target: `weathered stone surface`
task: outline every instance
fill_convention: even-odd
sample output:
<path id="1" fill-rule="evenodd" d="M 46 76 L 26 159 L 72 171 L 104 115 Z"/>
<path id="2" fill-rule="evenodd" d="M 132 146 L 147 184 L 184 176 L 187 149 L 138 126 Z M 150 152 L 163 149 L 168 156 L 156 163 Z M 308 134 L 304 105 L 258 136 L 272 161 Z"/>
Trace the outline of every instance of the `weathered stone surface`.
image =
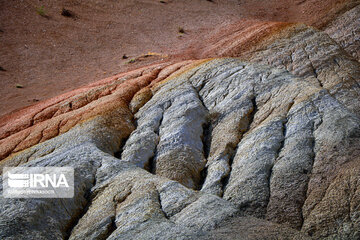
<path id="1" fill-rule="evenodd" d="M 259 30 L 261 36 L 253 47 L 240 54 L 240 59 L 222 58 L 157 65 L 105 80 L 23 111 L 23 118 L 11 125 L 17 114 L 4 118 L 0 126 L 1 169 L 5 166 L 73 166 L 75 170 L 75 196 L 71 199 L 0 199 L 0 239 L 232 239 L 358 239 L 360 226 L 360 101 L 359 94 L 360 64 L 355 58 L 358 51 L 355 34 L 351 35 L 359 26 L 351 21 L 357 19 L 358 7 L 345 12 L 325 28 L 325 32 L 299 24 L 271 24 L 271 31 Z"/>
<path id="2" fill-rule="evenodd" d="M 29 151 L 33 153 L 40 149 L 43 151 L 49 148 L 56 149 L 51 152 L 21 165 L 24 166 L 71 166 L 75 168 L 75 196 L 71 199 L 9 199 L 1 198 L 1 213 L 0 222 L 1 228 L 0 235 L 2 239 L 26 239 L 45 239 L 50 238 L 61 239 L 67 236 L 69 230 L 76 219 L 83 211 L 89 200 L 88 198 L 89 191 L 95 182 L 99 183 L 107 178 L 111 173 L 107 166 L 113 157 L 106 152 L 112 151 L 118 147 L 119 141 L 128 135 L 132 128 L 132 124 L 121 117 L 117 118 L 120 123 L 121 128 L 106 127 L 105 122 L 107 117 L 98 117 L 93 120 L 84 124 L 79 125 L 68 132 L 45 143 L 34 146 Z M 20 157 L 27 158 L 26 152 L 23 156 L 17 155 L 11 163 L 16 165 L 25 161 Z M 102 176 L 97 179 L 97 174 L 100 174 L 105 167 L 106 169 L 106 177 Z M 95 129 L 101 129 L 101 133 Z M 89 134 L 82 133 L 83 130 Z M 117 169 L 110 168 L 113 171 Z"/>
<path id="3" fill-rule="evenodd" d="M 358 27 L 360 23 L 360 5 L 359 5 L 339 16 L 334 20 L 326 27 L 325 32 L 333 39 L 347 52 L 359 61 L 360 59 L 360 31 Z"/>
<path id="4" fill-rule="evenodd" d="M 77 124 L 117 108 L 125 104 L 127 109 L 130 101 L 137 92 L 144 87 L 162 80 L 172 74 L 183 71 L 182 68 L 187 66 L 196 61 L 186 61 L 173 64 L 162 64 L 154 65 L 118 75 L 110 78 L 99 81 L 84 87 L 43 102 L 33 106 L 3 117 L 0 120 L 0 160 L 13 153 L 21 151 L 34 145 L 45 141 L 66 132 Z"/>
<path id="5" fill-rule="evenodd" d="M 359 94 L 360 90 L 359 85 L 360 74 L 359 69 L 359 63 L 351 57 L 327 35 L 315 29 L 307 27 L 303 25 L 296 25 L 283 29 L 276 37 L 264 42 L 264 45 L 260 44 L 258 49 L 255 52 L 244 55 L 244 59 L 251 59 L 251 61 L 267 64 L 277 67 L 284 68 L 295 75 L 301 77 L 315 85 L 328 89 L 331 94 L 348 108 L 357 114 L 360 112 L 357 104 L 349 99 L 355 99 L 359 100 Z"/>
<path id="6" fill-rule="evenodd" d="M 231 219 L 224 222 L 222 226 L 218 227 L 218 228 L 200 235 L 197 239 L 209 239 L 213 240 L 220 239 L 232 240 L 233 239 L 244 239 L 248 240 L 257 239 L 292 239 L 301 240 L 310 239 L 312 238 L 291 228 L 281 225 L 280 225 L 260 219 L 252 217 L 236 217 Z"/>

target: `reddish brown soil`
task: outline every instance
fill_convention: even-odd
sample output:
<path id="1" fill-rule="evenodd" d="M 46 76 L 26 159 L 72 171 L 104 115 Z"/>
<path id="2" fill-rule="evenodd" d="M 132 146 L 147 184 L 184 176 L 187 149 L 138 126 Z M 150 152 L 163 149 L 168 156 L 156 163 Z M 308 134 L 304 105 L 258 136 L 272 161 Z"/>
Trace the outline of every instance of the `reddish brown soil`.
<path id="1" fill-rule="evenodd" d="M 42 100 L 64 93 L 97 80 L 146 65 L 163 61 L 171 62 L 181 59 L 190 59 L 222 55 L 238 55 L 231 51 L 221 50 L 221 40 L 229 45 L 233 32 L 244 33 L 244 47 L 236 51 L 242 51 L 258 40 L 252 32 L 260 31 L 259 37 L 286 23 L 275 24 L 270 22 L 302 22 L 321 27 L 339 11 L 344 9 L 344 3 L 355 2 L 342 0 L 221 0 L 164 0 L 165 4 L 157 0 L 132 0 L 126 1 L 106 0 L 56 0 L 48 1 L 32 0 L 12 1 L 2 0 L 0 10 L 0 66 L 6 71 L 0 71 L 0 116 Z M 60 15 L 62 8 L 68 9 L 76 15 L 72 18 Z M 139 58 L 136 57 L 152 51 L 161 55 L 151 55 Z M 44 6 L 44 17 L 38 13 L 41 6 Z M 185 34 L 179 33 L 179 28 L 184 28 Z M 133 58 L 137 60 L 133 63 L 126 63 Z M 16 84 L 20 84 L 24 88 L 16 88 Z M 123 59 L 124 54 L 130 58 Z M 268 23 L 258 23 L 264 20 Z M 213 51 L 208 49 L 218 49 Z"/>

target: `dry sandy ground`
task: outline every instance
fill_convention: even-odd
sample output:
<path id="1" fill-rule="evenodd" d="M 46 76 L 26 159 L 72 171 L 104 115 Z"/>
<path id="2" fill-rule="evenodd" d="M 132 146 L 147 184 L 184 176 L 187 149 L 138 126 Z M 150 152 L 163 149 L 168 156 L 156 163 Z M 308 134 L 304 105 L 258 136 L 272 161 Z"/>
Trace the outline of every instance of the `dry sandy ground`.
<path id="1" fill-rule="evenodd" d="M 170 61 L 213 56 L 217 54 L 206 51 L 210 44 L 214 44 L 211 40 L 217 37 L 212 35 L 220 32 L 224 28 L 246 28 L 251 23 L 250 18 L 263 21 L 304 22 L 321 28 L 337 10 L 341 9 L 345 0 L 194 0 L 51 0 L 20 0 L 14 1 L 0 0 L 0 116 L 43 100 L 60 94 L 97 80 L 155 62 Z M 74 17 L 67 17 L 60 15 L 63 8 L 70 10 Z M 156 53 L 140 58 L 136 58 L 149 52 Z M 16 88 L 17 83 L 23 88 Z M 122 59 L 125 54 L 128 58 Z"/>

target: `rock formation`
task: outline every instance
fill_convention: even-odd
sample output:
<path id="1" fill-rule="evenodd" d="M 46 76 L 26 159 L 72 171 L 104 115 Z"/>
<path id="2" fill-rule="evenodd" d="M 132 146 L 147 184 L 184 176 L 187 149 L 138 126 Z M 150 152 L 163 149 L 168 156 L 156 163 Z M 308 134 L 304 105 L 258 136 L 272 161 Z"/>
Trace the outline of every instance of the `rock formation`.
<path id="1" fill-rule="evenodd" d="M 16 199 L 0 198 L 0 239 L 312 239 L 360 239 L 360 78 L 359 47 L 360 4 L 339 14 L 321 30 L 303 24 L 273 23 L 256 23 L 244 38 L 245 31 L 236 33 L 205 50 L 203 55 L 234 56 L 238 58 L 215 58 L 154 65 L 106 79 L 4 117 L 0 120 L 0 168 L 20 166 L 71 166 L 75 168 L 75 197 L 70 199 Z"/>

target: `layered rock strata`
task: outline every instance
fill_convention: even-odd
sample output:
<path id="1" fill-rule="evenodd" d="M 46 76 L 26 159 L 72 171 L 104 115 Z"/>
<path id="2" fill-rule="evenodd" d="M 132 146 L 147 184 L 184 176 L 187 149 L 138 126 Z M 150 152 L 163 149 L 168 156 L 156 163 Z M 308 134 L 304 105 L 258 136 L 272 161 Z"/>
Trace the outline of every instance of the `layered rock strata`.
<path id="1" fill-rule="evenodd" d="M 300 24 L 271 24 L 271 31 L 264 31 L 253 47 L 238 53 L 239 58 L 220 58 L 155 65 L 99 82 L 3 118 L 0 127 L 0 166 L 70 166 L 75 168 L 75 197 L 70 199 L 14 199 L 0 198 L 0 239 L 7 239 L 303 239 L 360 239 L 360 64 L 358 60 L 358 30 L 359 8 L 355 7 L 339 16 L 322 31 Z M 227 49 L 239 49 L 234 44 Z"/>

